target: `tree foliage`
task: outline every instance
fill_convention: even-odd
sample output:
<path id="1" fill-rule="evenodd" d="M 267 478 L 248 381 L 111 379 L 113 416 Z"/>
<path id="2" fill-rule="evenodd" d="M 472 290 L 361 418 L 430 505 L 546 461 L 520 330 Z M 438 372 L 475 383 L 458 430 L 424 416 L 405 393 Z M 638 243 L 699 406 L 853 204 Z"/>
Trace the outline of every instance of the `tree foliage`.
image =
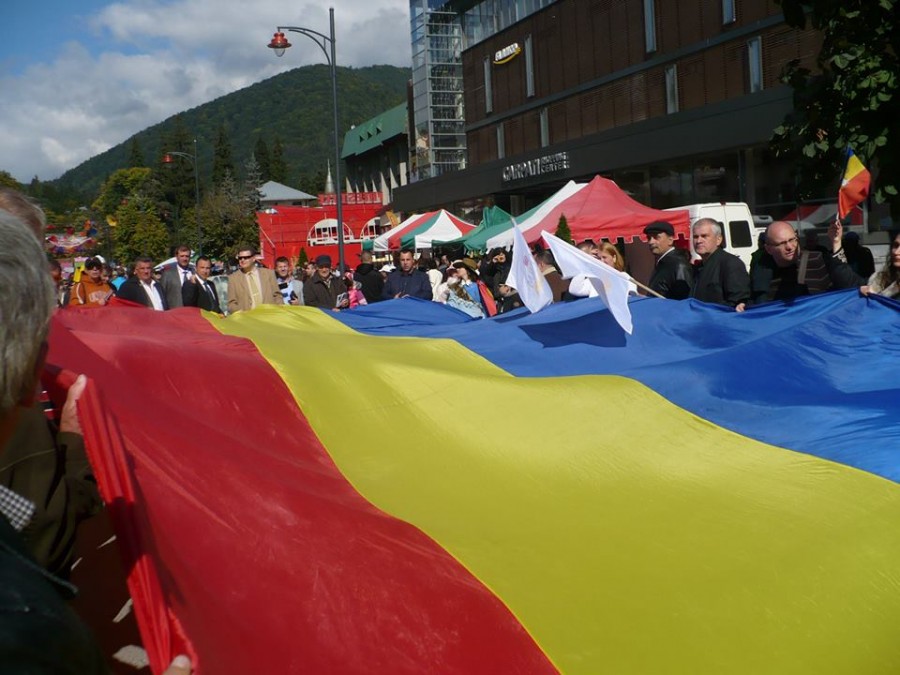
<path id="1" fill-rule="evenodd" d="M 302 191 L 314 196 L 324 192 L 326 180 L 326 169 L 318 169 L 320 170 L 305 172 L 300 174 L 297 184 L 297 188 Z"/>
<path id="2" fill-rule="evenodd" d="M 83 218 L 83 207 L 87 202 L 83 194 L 72 186 L 64 183 L 60 184 L 53 182 L 42 183 L 36 175 L 24 191 L 31 197 L 40 203 L 47 217 L 48 231 L 71 225 Z"/>
<path id="3" fill-rule="evenodd" d="M 572 245 L 572 235 L 565 215 L 563 213 L 559 219 L 556 234 L 558 238 Z"/>
<path id="4" fill-rule="evenodd" d="M 260 187 L 265 181 L 260 167 L 254 154 L 245 163 L 245 170 L 244 189 L 243 193 L 245 198 L 248 202 L 251 209 L 255 212 L 261 208 L 262 194 Z"/>
<path id="5" fill-rule="evenodd" d="M 102 244 L 108 252 L 110 243 L 107 238 L 112 239 L 112 250 L 114 258 L 120 262 L 132 262 L 137 255 L 165 256 L 169 248 L 169 234 L 158 215 L 160 195 L 160 189 L 151 169 L 143 167 L 119 169 L 111 175 L 104 184 L 100 194 L 91 207 L 97 221 L 103 224 L 100 228 Z M 104 223 L 114 223 L 110 227 Z"/>
<path id="6" fill-rule="evenodd" d="M 131 139 L 129 150 L 128 168 L 145 167 L 146 163 L 142 148 L 137 137 L 136 136 Z"/>
<path id="7" fill-rule="evenodd" d="M 184 212 L 195 204 L 195 162 L 188 157 L 170 154 L 176 152 L 193 157 L 196 145 L 193 141 L 186 125 L 183 114 L 176 116 L 170 132 L 162 136 L 159 160 L 156 164 L 156 176 L 162 190 L 163 202 L 169 206 L 172 212 Z M 169 153 L 171 162 L 163 162 L 164 156 Z"/>
<path id="8" fill-rule="evenodd" d="M 900 86 L 900 21 L 897 0 L 874 0 L 848 3 L 838 0 L 780 0 L 787 23 L 802 28 L 808 24 L 822 32 L 823 42 L 817 60 L 818 72 L 812 72 L 793 61 L 787 65 L 782 79 L 794 89 L 794 110 L 775 131 L 773 146 L 777 153 L 796 160 L 800 169 L 800 193 L 808 193 L 816 186 L 835 184 L 843 166 L 843 155 L 850 145 L 865 165 L 877 172 L 872 191 L 877 202 L 889 202 L 893 216 L 900 216 L 900 98 L 898 90 Z"/>
<path id="9" fill-rule="evenodd" d="M 148 168 L 139 167 L 133 168 L 121 169 L 113 173 L 104 184 L 97 198 L 91 208 L 103 217 L 116 214 L 120 207 L 130 201 L 139 200 L 149 200 L 152 204 L 159 198 L 159 187 L 154 178 L 152 170 Z"/>
<path id="10" fill-rule="evenodd" d="M 7 187 L 12 188 L 17 190 L 21 190 L 22 186 L 18 182 L 9 172 L 0 170 L 0 187 Z"/>
<path id="11" fill-rule="evenodd" d="M 114 258 L 120 262 L 131 262 L 141 255 L 146 255 L 156 260 L 162 260 L 167 256 L 170 248 L 168 231 L 156 214 L 155 205 L 150 199 L 138 197 L 129 200 L 117 209 L 115 215 L 116 226 L 110 228 L 113 241 Z"/>
<path id="12" fill-rule="evenodd" d="M 280 138 L 276 135 L 273 143 L 270 161 L 270 180 L 285 184 L 287 180 L 287 165 L 284 156 L 284 150 Z"/>
<path id="13" fill-rule="evenodd" d="M 261 135 L 257 140 L 253 155 L 257 163 L 262 183 L 264 183 L 270 180 L 271 172 L 271 162 L 267 143 Z"/>
<path id="14" fill-rule="evenodd" d="M 203 218 L 203 252 L 213 257 L 228 259 L 233 258 L 241 247 L 248 244 L 258 246 L 259 236 L 253 193 L 248 193 L 247 189 L 239 186 L 228 174 L 217 190 L 211 192 L 205 197 L 202 210 Z"/>
<path id="15" fill-rule="evenodd" d="M 233 177 L 235 174 L 235 168 L 232 153 L 231 142 L 226 128 L 223 123 L 219 128 L 214 148 L 212 174 L 212 183 L 214 187 L 220 187 L 227 173 Z"/>

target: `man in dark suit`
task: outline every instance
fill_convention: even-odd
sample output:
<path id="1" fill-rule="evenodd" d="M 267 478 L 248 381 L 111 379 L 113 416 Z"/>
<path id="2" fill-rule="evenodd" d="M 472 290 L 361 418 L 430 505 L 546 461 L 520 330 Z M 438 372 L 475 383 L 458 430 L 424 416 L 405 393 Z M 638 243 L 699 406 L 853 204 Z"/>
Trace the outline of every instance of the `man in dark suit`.
<path id="1" fill-rule="evenodd" d="M 167 309 L 166 298 L 159 285 L 152 279 L 152 259 L 148 257 L 139 257 L 135 263 L 134 274 L 123 283 L 117 292 L 117 297 L 144 305 L 152 309 L 161 310 Z"/>
<path id="2" fill-rule="evenodd" d="M 182 288 L 193 278 L 193 270 L 190 264 L 191 249 L 187 246 L 181 245 L 176 250 L 176 265 L 165 269 L 160 279 L 160 284 L 165 298 L 167 309 L 171 309 L 183 306 Z"/>
<path id="3" fill-rule="evenodd" d="M 191 279 L 182 285 L 182 293 L 183 307 L 198 307 L 204 310 L 222 314 L 217 293 L 214 286 L 209 280 L 211 269 L 211 261 L 208 257 L 202 256 L 196 260 L 195 273 Z"/>

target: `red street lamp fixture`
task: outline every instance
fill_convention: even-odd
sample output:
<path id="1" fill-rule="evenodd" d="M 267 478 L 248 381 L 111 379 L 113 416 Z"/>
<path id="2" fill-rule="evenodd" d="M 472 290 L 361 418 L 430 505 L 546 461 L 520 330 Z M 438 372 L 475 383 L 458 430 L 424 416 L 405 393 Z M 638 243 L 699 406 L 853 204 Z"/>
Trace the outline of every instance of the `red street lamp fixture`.
<path id="1" fill-rule="evenodd" d="M 268 46 L 279 57 L 283 56 L 285 50 L 291 46 L 285 35 L 285 31 L 300 33 L 314 41 L 323 52 L 330 67 L 332 83 L 333 105 L 333 127 L 335 151 L 335 197 L 337 211 L 336 215 L 338 223 L 338 245 L 339 269 L 342 275 L 345 271 L 344 242 L 342 211 L 340 163 L 340 139 L 338 133 L 338 109 L 335 41 L 334 8 L 329 8 L 330 24 L 330 34 L 326 35 L 303 27 L 289 26 L 279 26 Z"/>
<path id="2" fill-rule="evenodd" d="M 273 38 L 269 44 L 268 47 L 274 50 L 277 57 L 283 56 L 285 49 L 286 49 L 292 46 L 285 36 L 284 32 L 275 32 Z"/>

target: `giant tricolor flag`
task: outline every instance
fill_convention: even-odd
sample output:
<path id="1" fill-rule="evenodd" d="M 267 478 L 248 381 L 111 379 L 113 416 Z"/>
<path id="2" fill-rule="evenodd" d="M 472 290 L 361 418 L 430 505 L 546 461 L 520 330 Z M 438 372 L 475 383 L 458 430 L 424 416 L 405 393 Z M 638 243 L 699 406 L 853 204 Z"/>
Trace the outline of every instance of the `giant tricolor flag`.
<path id="1" fill-rule="evenodd" d="M 849 291 L 766 305 L 739 314 L 695 301 L 632 299 L 633 334 L 624 333 L 597 298 L 477 320 L 435 303 L 404 298 L 336 314 L 306 307 L 267 307 L 221 319 L 187 307 L 160 314 L 136 307 L 61 311 L 53 321 L 49 361 L 64 374 L 84 371 L 91 380 L 80 407 L 86 440 L 127 561 L 137 617 L 155 671 L 184 648 L 194 656 L 200 673 L 891 673 L 900 661 L 900 412 L 898 303 Z"/>
<path id="2" fill-rule="evenodd" d="M 845 168 L 839 192 L 839 200 L 838 217 L 842 220 L 850 213 L 854 206 L 864 201 L 868 197 L 871 178 L 871 174 L 862 163 L 849 145 L 847 151 Z"/>

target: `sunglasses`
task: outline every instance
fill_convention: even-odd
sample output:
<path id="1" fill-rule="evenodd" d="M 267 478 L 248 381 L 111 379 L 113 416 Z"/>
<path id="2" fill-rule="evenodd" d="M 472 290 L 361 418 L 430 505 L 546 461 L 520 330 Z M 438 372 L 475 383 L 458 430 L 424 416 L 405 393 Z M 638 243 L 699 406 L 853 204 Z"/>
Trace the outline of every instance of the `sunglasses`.
<path id="1" fill-rule="evenodd" d="M 238 255 L 236 259 L 240 261 L 254 259 L 252 258 L 256 257 L 251 255 L 245 256 Z"/>

